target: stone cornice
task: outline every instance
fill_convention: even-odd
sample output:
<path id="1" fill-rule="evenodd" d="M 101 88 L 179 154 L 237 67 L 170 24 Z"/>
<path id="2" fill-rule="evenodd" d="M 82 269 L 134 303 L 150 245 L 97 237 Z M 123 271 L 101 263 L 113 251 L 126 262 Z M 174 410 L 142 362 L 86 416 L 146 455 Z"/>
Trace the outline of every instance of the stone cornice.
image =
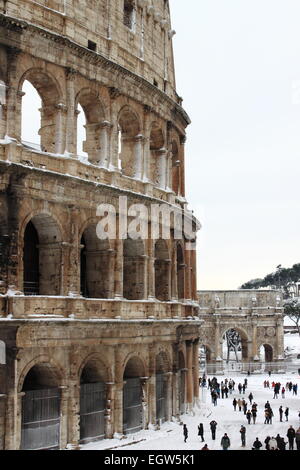
<path id="1" fill-rule="evenodd" d="M 185 128 L 192 122 L 183 108 L 171 98 L 146 79 L 138 75 L 117 63 L 97 52 L 92 51 L 78 44 L 65 36 L 60 35 L 49 30 L 19 19 L 5 15 L 0 12 L 0 26 L 4 26 L 5 28 L 22 32 L 26 30 L 32 31 L 56 43 L 69 48 L 76 52 L 79 55 L 86 58 L 90 62 L 95 65 L 100 64 L 105 68 L 118 73 L 128 78 L 137 83 L 139 87 L 143 87 L 153 96 L 157 96 L 158 101 L 166 103 L 171 112 L 174 119 L 180 119 Z"/>

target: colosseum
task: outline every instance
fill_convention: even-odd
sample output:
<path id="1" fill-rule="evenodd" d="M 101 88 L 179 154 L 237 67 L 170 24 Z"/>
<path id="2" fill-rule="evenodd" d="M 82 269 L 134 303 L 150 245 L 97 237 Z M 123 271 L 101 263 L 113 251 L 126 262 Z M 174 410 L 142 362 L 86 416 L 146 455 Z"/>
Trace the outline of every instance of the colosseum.
<path id="1" fill-rule="evenodd" d="M 164 421 L 180 419 L 180 413 L 192 410 L 199 400 L 198 375 L 198 354 L 201 325 L 198 315 L 196 280 L 196 234 L 201 226 L 191 212 L 186 210 L 184 162 L 185 133 L 190 121 L 176 92 L 172 43 L 172 30 L 168 0 L 0 0 L 0 368 L 0 449 L 55 449 L 78 448 L 82 443 L 119 436 L 159 426 Z M 159 219 L 159 235 L 155 239 L 146 218 L 147 237 L 130 238 L 120 231 L 120 202 L 125 201 L 128 207 L 166 207 L 170 209 L 170 237 L 161 236 L 168 223 L 163 215 Z M 25 86 L 28 82 L 40 97 L 38 145 L 30 144 L 23 135 L 23 122 L 31 123 L 30 110 L 25 111 Z M 116 237 L 99 237 L 97 229 L 100 218 L 98 208 L 109 206 L 116 209 Z M 193 231 L 189 238 L 183 230 L 180 238 L 174 222 L 187 214 Z M 78 149 L 78 119 L 84 117 L 84 159 Z M 127 211 L 128 220 L 132 222 L 134 212 Z"/>

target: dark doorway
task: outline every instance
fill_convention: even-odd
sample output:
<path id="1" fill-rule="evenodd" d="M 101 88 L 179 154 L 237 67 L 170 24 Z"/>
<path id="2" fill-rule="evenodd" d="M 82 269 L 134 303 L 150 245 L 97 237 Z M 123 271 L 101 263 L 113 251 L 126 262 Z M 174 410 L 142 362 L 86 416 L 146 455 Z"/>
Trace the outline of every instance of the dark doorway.
<path id="1" fill-rule="evenodd" d="M 24 269 L 24 295 L 39 295 L 39 239 L 37 231 L 34 226 L 32 222 L 29 222 L 26 227 L 24 237 L 24 249 L 23 253 Z"/>

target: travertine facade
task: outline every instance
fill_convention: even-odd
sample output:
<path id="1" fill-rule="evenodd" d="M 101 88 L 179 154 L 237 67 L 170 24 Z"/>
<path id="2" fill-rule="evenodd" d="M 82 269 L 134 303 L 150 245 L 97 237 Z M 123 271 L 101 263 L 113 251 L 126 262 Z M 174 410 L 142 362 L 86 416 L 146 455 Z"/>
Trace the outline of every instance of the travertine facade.
<path id="1" fill-rule="evenodd" d="M 246 363 L 259 362 L 259 349 L 264 346 L 266 362 L 281 362 L 284 358 L 283 303 L 282 292 L 274 290 L 237 290 L 235 291 L 198 291 L 199 305 L 199 316 L 204 323 L 200 336 L 200 345 L 205 346 L 207 355 L 207 362 L 210 366 L 215 365 L 217 370 L 222 369 L 223 358 L 222 349 L 224 333 L 232 328 L 239 333 L 242 344 L 242 361 Z"/>
<path id="2" fill-rule="evenodd" d="M 110 204 L 115 207 L 118 223 L 120 197 L 126 198 L 128 205 L 141 204 L 150 211 L 151 205 L 164 203 L 177 212 L 185 207 L 184 168 L 185 129 L 190 122 L 176 93 L 172 49 L 172 36 L 168 0 L 41 0 L 0 0 L 0 344 L 0 449 L 59 448 L 141 429 L 178 416 L 198 400 L 198 345 L 201 322 L 198 317 L 196 282 L 196 257 L 186 238 L 175 239 L 173 229 L 169 240 L 150 238 L 143 240 L 120 239 L 100 240 L 96 234 L 99 204 Z M 42 99 L 39 149 L 23 143 L 21 127 L 23 88 L 25 79 L 34 86 Z M 86 136 L 84 147 L 89 159 L 78 158 L 77 139 L 78 105 L 83 109 L 86 122 Z M 199 228 L 198 222 L 190 215 L 195 233 Z"/>

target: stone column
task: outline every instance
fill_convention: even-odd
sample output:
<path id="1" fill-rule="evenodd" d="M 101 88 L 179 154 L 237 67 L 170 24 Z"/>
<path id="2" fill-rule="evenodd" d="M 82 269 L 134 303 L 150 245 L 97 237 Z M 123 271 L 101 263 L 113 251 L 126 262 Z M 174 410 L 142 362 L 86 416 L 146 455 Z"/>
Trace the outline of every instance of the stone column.
<path id="1" fill-rule="evenodd" d="M 134 141 L 134 178 L 140 180 L 142 179 L 143 165 L 143 148 L 144 138 L 142 134 L 135 136 Z"/>
<path id="2" fill-rule="evenodd" d="M 119 172 L 119 155 L 118 151 L 119 147 L 118 137 L 119 135 L 118 120 L 118 104 L 117 99 L 120 95 L 119 90 L 113 87 L 110 88 L 111 106 L 111 118 L 110 120 L 112 124 L 111 132 L 110 145 L 110 162 L 109 167 L 111 171 L 115 171 Z"/>
<path id="3" fill-rule="evenodd" d="M 193 382 L 194 388 L 193 392 L 194 396 L 194 405 L 199 405 L 199 339 L 195 339 L 193 343 Z"/>
<path id="4" fill-rule="evenodd" d="M 142 395 L 142 399 L 143 419 L 143 429 L 148 429 L 149 425 L 148 406 L 149 395 L 148 390 L 148 383 L 149 377 L 141 377 L 140 379 L 141 381 Z"/>
<path id="5" fill-rule="evenodd" d="M 99 160 L 99 166 L 104 168 L 108 168 L 109 164 L 109 137 L 110 130 L 112 126 L 108 121 L 103 121 L 100 125 L 100 139 Z"/>
<path id="6" fill-rule="evenodd" d="M 250 359 L 254 361 L 258 361 L 259 360 L 259 356 L 257 348 L 257 314 L 252 313 L 252 349 Z"/>
<path id="7" fill-rule="evenodd" d="M 60 449 L 65 449 L 68 443 L 68 416 L 69 394 L 69 387 L 65 386 L 59 386 L 61 395 L 60 402 Z"/>
<path id="8" fill-rule="evenodd" d="M 113 438 L 114 421 L 115 413 L 114 415 L 115 398 L 116 388 L 116 384 L 112 382 L 107 382 L 106 385 L 106 400 L 105 421 L 105 438 L 109 439 Z"/>
<path id="9" fill-rule="evenodd" d="M 68 438 L 67 440 L 68 444 L 68 448 L 77 449 L 79 448 L 80 436 L 80 385 L 77 379 L 75 378 L 68 380 L 69 388 L 68 411 L 67 415 L 68 425 Z"/>
<path id="10" fill-rule="evenodd" d="M 186 137 L 185 135 L 180 138 L 180 142 L 181 146 L 179 152 L 180 153 L 179 158 L 181 163 L 179 168 L 180 170 L 179 175 L 180 179 L 179 184 L 179 192 L 181 196 L 185 197 L 185 149 Z"/>
<path id="11" fill-rule="evenodd" d="M 166 407 L 166 418 L 168 422 L 170 422 L 172 417 L 172 390 L 173 378 L 173 374 L 172 372 L 168 372 L 164 374 L 164 379 L 166 382 L 166 396 L 167 400 Z"/>
<path id="12" fill-rule="evenodd" d="M 158 165 L 158 171 L 159 187 L 164 190 L 165 190 L 167 185 L 167 153 L 168 155 L 167 149 L 163 148 L 157 151 Z"/>
<path id="13" fill-rule="evenodd" d="M 6 119 L 6 135 L 13 139 L 20 141 L 21 139 L 21 119 L 22 115 L 21 110 L 21 98 L 25 94 L 21 92 L 18 94 L 17 86 L 18 86 L 16 75 L 17 75 L 18 58 L 21 51 L 19 49 L 12 47 L 7 47 L 8 78 L 7 83 L 7 88 Z"/>
<path id="14" fill-rule="evenodd" d="M 178 300 L 178 294 L 177 275 L 177 261 L 176 250 L 173 250 L 171 264 L 171 272 L 172 292 L 172 300 L 177 302 Z"/>
<path id="15" fill-rule="evenodd" d="M 276 348 L 277 360 L 280 361 L 284 360 L 284 333 L 283 318 L 281 314 L 280 313 L 277 317 L 276 322 Z"/>
<path id="16" fill-rule="evenodd" d="M 193 345 L 192 341 L 186 341 L 187 364 L 187 378 L 186 382 L 187 392 L 187 405 L 188 411 L 191 411 L 193 406 L 193 393 L 194 389 L 193 384 Z"/>
<path id="17" fill-rule="evenodd" d="M 218 372 L 220 368 L 223 369 L 222 366 L 222 349 L 221 351 L 222 338 L 220 338 L 220 315 L 218 314 L 214 314 L 215 320 L 215 358 L 216 368 L 216 372 Z"/>
<path id="18" fill-rule="evenodd" d="M 155 298 L 155 266 L 154 247 L 153 240 L 149 238 L 148 243 L 148 254 L 149 252 L 148 261 L 148 299 L 150 300 L 154 300 Z"/>
<path id="19" fill-rule="evenodd" d="M 123 299 L 123 240 L 119 240 L 118 237 L 115 241 L 115 274 L 114 293 L 115 299 Z"/>
<path id="20" fill-rule="evenodd" d="M 75 89 L 74 84 L 76 75 L 76 71 L 71 68 L 66 68 L 66 80 L 67 102 L 67 112 L 66 135 L 66 146 L 65 151 L 72 156 L 76 156 L 76 149 L 77 145 L 76 138 L 77 133 L 75 128 L 77 123 L 77 114 L 75 118 Z"/>
<path id="21" fill-rule="evenodd" d="M 58 154 L 63 154 L 65 149 L 65 145 L 64 141 L 66 132 L 65 133 L 64 124 L 64 120 L 65 122 L 64 116 L 67 110 L 67 107 L 62 103 L 58 103 L 56 106 L 57 111 L 56 115 L 55 134 L 55 153 Z"/>
<path id="22" fill-rule="evenodd" d="M 180 373 L 178 370 L 173 372 L 172 379 L 173 398 L 172 403 L 172 414 L 179 420 L 180 413 L 179 406 L 179 381 Z"/>

